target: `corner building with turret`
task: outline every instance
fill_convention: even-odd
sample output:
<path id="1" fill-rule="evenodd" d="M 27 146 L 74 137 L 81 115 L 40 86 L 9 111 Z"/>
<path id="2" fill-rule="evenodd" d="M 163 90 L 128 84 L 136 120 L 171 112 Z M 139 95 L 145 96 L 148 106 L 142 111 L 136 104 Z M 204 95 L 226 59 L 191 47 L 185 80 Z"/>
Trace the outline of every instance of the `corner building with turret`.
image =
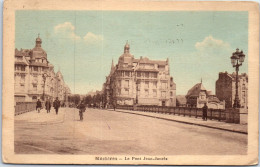
<path id="1" fill-rule="evenodd" d="M 119 57 L 118 64 L 114 66 L 113 60 L 112 62 L 110 74 L 106 77 L 106 81 L 103 86 L 105 101 L 108 105 L 110 104 L 125 105 L 145 105 L 168 106 L 176 106 L 176 85 L 173 80 L 173 77 L 170 76 L 169 64 L 169 60 L 151 60 L 146 57 L 140 57 L 140 59 L 136 59 L 130 52 L 130 46 L 127 42 L 124 48 L 124 53 Z"/>

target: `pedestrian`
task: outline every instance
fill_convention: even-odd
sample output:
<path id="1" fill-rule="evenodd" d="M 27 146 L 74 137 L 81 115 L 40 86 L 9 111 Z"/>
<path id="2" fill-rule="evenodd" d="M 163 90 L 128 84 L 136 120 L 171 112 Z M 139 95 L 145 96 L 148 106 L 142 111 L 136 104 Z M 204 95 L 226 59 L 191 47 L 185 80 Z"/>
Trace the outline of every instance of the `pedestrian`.
<path id="1" fill-rule="evenodd" d="M 45 106 L 47 113 L 50 113 L 51 107 L 51 103 L 49 98 L 48 97 L 45 103 Z"/>
<path id="2" fill-rule="evenodd" d="M 204 105 L 202 109 L 203 113 L 203 120 L 207 121 L 207 113 L 208 107 L 206 103 L 204 103 Z"/>
<path id="3" fill-rule="evenodd" d="M 37 110 L 39 114 L 42 107 L 42 104 L 40 100 L 41 99 L 38 99 L 36 105 L 36 112 Z"/>
<path id="4" fill-rule="evenodd" d="M 53 107 L 55 108 L 56 114 L 57 116 L 58 112 L 60 105 L 60 100 L 59 102 L 58 97 L 56 97 L 55 101 L 53 103 Z"/>
<path id="5" fill-rule="evenodd" d="M 83 121 L 83 113 L 85 112 L 86 108 L 86 107 L 83 100 L 82 100 L 78 106 L 77 107 L 79 110 L 80 121 Z"/>

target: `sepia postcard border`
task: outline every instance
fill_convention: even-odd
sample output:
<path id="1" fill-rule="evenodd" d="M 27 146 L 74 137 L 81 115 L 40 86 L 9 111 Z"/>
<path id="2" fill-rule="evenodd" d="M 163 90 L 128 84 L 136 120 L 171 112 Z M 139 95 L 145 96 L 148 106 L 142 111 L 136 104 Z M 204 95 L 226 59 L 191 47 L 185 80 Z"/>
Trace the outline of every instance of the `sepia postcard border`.
<path id="1" fill-rule="evenodd" d="M 37 164 L 125 164 L 178 165 L 252 165 L 258 163 L 258 131 L 259 81 L 259 4 L 254 2 L 236 2 L 232 1 L 212 2 L 203 1 L 199 2 L 161 1 L 134 1 L 127 0 L 125 1 L 97 0 L 29 0 L 7 0 L 4 2 L 3 27 L 3 64 L 2 111 L 2 158 L 4 163 Z M 13 112 L 14 108 L 14 89 L 13 87 L 14 79 L 13 75 L 14 71 L 13 64 L 14 60 L 15 36 L 15 10 L 104 10 L 129 11 L 248 11 L 249 18 L 248 55 L 248 67 L 249 83 L 248 87 L 249 101 L 248 105 L 249 110 L 248 119 L 248 155 L 183 155 L 165 156 L 168 160 L 152 161 L 147 160 L 135 161 L 129 161 L 120 160 L 118 159 L 126 157 L 122 155 L 98 155 L 98 157 L 117 157 L 117 160 L 95 160 L 96 155 L 70 155 L 22 154 L 14 154 L 14 116 Z M 149 158 L 154 156 L 145 156 Z M 142 157 L 146 155 L 140 155 Z M 131 157 L 131 155 L 126 156 Z"/>

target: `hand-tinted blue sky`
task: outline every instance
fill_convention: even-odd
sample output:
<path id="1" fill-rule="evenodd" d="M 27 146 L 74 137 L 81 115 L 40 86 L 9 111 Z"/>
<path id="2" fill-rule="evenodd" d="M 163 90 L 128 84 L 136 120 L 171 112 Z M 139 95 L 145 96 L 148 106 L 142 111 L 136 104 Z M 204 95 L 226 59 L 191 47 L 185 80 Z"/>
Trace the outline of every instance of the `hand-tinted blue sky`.
<path id="1" fill-rule="evenodd" d="M 137 59 L 141 56 L 155 59 L 170 60 L 170 72 L 177 86 L 177 94 L 186 94 L 191 87 L 202 80 L 205 87 L 209 90 L 215 91 L 215 82 L 218 77 L 218 73 L 223 71 L 234 72 L 230 62 L 230 57 L 236 48 L 242 49 L 246 55 L 246 59 L 243 65 L 240 69 L 240 72 L 247 72 L 248 67 L 247 63 L 248 43 L 248 12 L 175 12 L 171 11 L 157 12 L 147 12 L 97 11 L 16 11 L 16 19 L 15 44 L 16 48 L 33 48 L 35 44 L 35 39 L 39 32 L 43 42 L 42 46 L 48 54 L 48 59 L 55 67 L 56 72 L 59 66 L 66 82 L 74 93 L 84 94 L 91 90 L 101 90 L 105 77 L 109 72 L 112 58 L 116 64 L 119 57 L 123 52 L 123 48 L 127 40 L 130 44 L 130 51 Z"/>

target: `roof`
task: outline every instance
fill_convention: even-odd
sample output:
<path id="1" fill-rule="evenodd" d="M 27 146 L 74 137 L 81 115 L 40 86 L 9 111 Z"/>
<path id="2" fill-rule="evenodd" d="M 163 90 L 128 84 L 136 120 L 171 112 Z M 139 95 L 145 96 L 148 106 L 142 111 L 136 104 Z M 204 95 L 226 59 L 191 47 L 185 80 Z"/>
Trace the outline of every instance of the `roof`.
<path id="1" fill-rule="evenodd" d="M 24 49 L 18 50 L 16 47 L 15 52 L 15 56 L 29 56 L 29 54 L 30 50 L 28 49 Z"/>
<path id="2" fill-rule="evenodd" d="M 207 91 L 207 93 L 209 96 L 213 95 L 212 91 Z"/>
<path id="3" fill-rule="evenodd" d="M 234 79 L 236 78 L 236 73 L 234 72 L 231 74 L 230 75 L 227 71 L 225 72 L 221 72 L 218 74 L 226 75 L 231 78 Z M 240 78 L 244 77 L 248 79 L 248 75 L 246 73 L 242 73 L 238 75 L 239 77 Z"/>
<path id="4" fill-rule="evenodd" d="M 116 70 L 121 71 L 132 71 L 135 70 L 131 67 L 120 67 Z"/>
<path id="5" fill-rule="evenodd" d="M 177 95 L 176 97 L 176 101 L 180 104 L 186 104 L 187 101 L 185 95 Z"/>
<path id="6" fill-rule="evenodd" d="M 202 84 L 203 83 L 198 83 L 192 87 L 188 92 L 186 96 L 186 97 L 189 96 L 199 96 L 199 93 L 202 91 L 206 91 L 207 94 L 207 92 L 205 88 Z"/>
<path id="7" fill-rule="evenodd" d="M 166 61 L 162 60 L 150 60 L 150 59 L 146 57 L 142 58 L 142 56 L 139 60 L 139 63 L 142 64 L 154 64 L 163 65 L 167 65 L 167 59 Z M 138 60 L 137 58 L 136 60 Z"/>
<path id="8" fill-rule="evenodd" d="M 149 69 L 139 68 L 135 70 L 138 71 L 143 71 L 156 72 L 160 72 L 158 70 L 154 69 Z"/>
<path id="9" fill-rule="evenodd" d="M 20 61 L 15 61 L 15 64 L 22 65 L 29 65 L 27 63 Z"/>
<path id="10" fill-rule="evenodd" d="M 32 66 L 38 66 L 47 67 L 49 65 L 42 63 L 37 62 L 33 62 L 29 64 Z"/>

